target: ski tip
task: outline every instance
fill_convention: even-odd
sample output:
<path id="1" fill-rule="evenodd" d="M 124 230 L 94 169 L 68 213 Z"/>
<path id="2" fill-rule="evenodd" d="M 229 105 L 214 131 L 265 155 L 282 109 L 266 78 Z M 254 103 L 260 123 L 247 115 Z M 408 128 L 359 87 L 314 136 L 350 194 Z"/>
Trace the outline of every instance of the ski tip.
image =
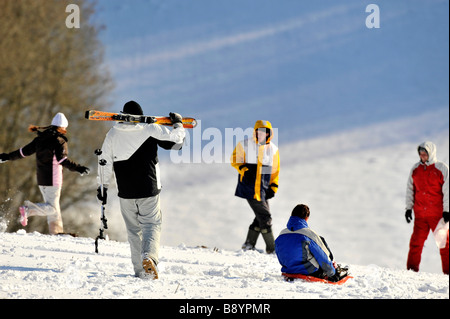
<path id="1" fill-rule="evenodd" d="M 193 118 L 189 117 L 183 119 L 183 127 L 188 129 L 192 129 L 196 127 L 197 125 L 197 120 Z"/>

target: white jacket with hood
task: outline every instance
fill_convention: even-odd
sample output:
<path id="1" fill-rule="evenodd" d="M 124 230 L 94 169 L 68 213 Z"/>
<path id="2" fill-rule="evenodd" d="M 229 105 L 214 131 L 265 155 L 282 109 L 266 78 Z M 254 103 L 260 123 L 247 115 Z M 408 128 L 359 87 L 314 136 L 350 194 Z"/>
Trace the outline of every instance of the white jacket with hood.
<path id="1" fill-rule="evenodd" d="M 102 152 L 101 159 L 106 159 L 106 165 L 103 166 L 103 183 L 104 187 L 108 188 L 114 170 L 116 177 L 118 192 L 118 196 L 122 198 L 144 198 L 158 195 L 161 189 L 161 185 L 157 152 L 158 147 L 177 150 L 181 149 L 185 136 L 185 130 L 181 124 L 175 124 L 172 131 L 165 127 L 157 124 L 131 123 L 123 123 L 119 122 L 113 126 L 107 134 L 102 147 Z M 102 170 L 99 165 L 99 172 Z"/>
<path id="2" fill-rule="evenodd" d="M 414 209 L 415 217 L 426 217 L 431 215 L 442 216 L 442 212 L 449 212 L 449 183 L 448 179 L 449 169 L 447 164 L 437 160 L 437 152 L 435 143 L 427 141 L 418 146 L 417 150 L 423 148 L 427 150 L 429 157 L 428 161 L 424 163 L 420 161 L 413 166 L 408 177 L 406 195 L 406 209 Z"/>

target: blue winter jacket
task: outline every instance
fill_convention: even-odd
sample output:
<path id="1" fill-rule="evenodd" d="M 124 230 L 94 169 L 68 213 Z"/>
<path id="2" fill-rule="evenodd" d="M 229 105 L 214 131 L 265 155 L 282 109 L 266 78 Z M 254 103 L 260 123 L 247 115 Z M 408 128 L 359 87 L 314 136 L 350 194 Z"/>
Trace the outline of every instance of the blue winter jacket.
<path id="1" fill-rule="evenodd" d="M 291 216 L 287 224 L 287 228 L 283 230 L 275 241 L 275 248 L 278 259 L 282 266 L 281 271 L 284 273 L 309 275 L 321 268 L 328 277 L 335 275 L 335 269 L 329 256 L 329 253 L 326 246 L 317 234 L 308 228 L 308 224 L 305 220 L 295 216 Z"/>

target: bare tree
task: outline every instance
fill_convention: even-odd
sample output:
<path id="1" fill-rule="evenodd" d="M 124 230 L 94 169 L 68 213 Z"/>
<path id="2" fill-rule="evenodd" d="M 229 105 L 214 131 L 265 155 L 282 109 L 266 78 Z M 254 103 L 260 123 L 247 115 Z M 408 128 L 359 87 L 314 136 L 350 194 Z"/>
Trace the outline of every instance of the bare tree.
<path id="1" fill-rule="evenodd" d="M 101 27 L 91 21 L 96 5 L 86 0 L 3 0 L 0 3 L 0 152 L 9 152 L 25 145 L 35 137 L 32 133 L 28 133 L 27 129 L 30 124 L 49 125 L 53 116 L 58 112 L 63 112 L 69 120 L 68 134 L 69 144 L 69 157 L 95 170 L 96 162 L 93 150 L 100 146 L 107 128 L 103 125 L 93 125 L 84 118 L 84 111 L 89 108 L 104 109 L 109 105 L 107 94 L 112 88 L 112 81 L 103 63 L 103 49 L 98 37 Z M 17 209 L 24 199 L 38 202 L 42 200 L 35 178 L 35 157 L 31 156 L 22 160 L 0 165 L 0 218 L 9 221 L 8 231 L 17 231 Z M 87 193 L 94 194 L 96 186 L 92 179 L 80 178 L 79 174 L 65 173 L 61 201 L 62 208 L 75 204 L 83 200 Z M 72 2 L 80 7 L 81 28 L 68 28 L 65 22 L 68 15 L 65 8 Z M 38 231 L 46 232 L 46 222 L 41 219 L 31 220 L 30 227 Z"/>

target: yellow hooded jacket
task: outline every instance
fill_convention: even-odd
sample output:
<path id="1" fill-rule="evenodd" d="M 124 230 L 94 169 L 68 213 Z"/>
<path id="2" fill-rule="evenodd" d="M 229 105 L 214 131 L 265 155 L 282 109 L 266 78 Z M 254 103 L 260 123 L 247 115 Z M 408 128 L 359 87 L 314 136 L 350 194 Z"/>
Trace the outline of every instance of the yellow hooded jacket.
<path id="1" fill-rule="evenodd" d="M 235 194 L 236 196 L 248 199 L 255 199 L 259 201 L 263 201 L 272 197 L 278 191 L 278 182 L 280 167 L 280 163 L 278 147 L 271 142 L 273 135 L 272 124 L 268 121 L 258 120 L 255 124 L 253 138 L 249 138 L 238 143 L 231 157 L 231 164 L 239 173 L 238 183 Z M 259 144 L 256 135 L 256 130 L 260 128 L 265 128 L 270 132 L 265 144 Z"/>

